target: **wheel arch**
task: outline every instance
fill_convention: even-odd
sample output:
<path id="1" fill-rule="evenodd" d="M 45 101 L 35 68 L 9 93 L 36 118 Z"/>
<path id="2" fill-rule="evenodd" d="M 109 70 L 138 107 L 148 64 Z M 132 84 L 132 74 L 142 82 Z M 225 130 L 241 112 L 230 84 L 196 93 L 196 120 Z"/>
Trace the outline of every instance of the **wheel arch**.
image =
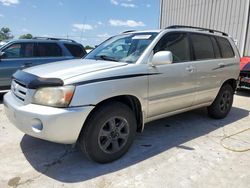
<path id="1" fill-rule="evenodd" d="M 224 85 L 228 84 L 232 87 L 234 92 L 236 91 L 237 87 L 237 80 L 233 78 L 229 79 L 225 81 L 224 82 L 221 87 L 225 86 Z"/>
<path id="2" fill-rule="evenodd" d="M 109 103 L 115 102 L 119 102 L 124 104 L 128 106 L 134 112 L 137 123 L 137 132 L 142 132 L 144 127 L 143 115 L 141 102 L 140 101 L 137 97 L 130 95 L 119 95 L 121 96 L 117 96 L 106 99 L 102 101 L 95 105 L 95 108 L 90 112 L 85 121 L 83 125 L 82 130 L 83 130 L 86 124 L 86 123 L 95 112 L 96 111 L 103 106 Z"/>
<path id="3" fill-rule="evenodd" d="M 214 94 L 214 97 L 211 101 L 210 106 L 216 99 L 216 98 L 224 85 L 228 84 L 229 85 L 233 88 L 233 90 L 234 94 L 237 88 L 237 80 L 235 78 L 232 78 L 228 79 L 223 82 L 221 82 L 220 88 L 219 85 Z"/>

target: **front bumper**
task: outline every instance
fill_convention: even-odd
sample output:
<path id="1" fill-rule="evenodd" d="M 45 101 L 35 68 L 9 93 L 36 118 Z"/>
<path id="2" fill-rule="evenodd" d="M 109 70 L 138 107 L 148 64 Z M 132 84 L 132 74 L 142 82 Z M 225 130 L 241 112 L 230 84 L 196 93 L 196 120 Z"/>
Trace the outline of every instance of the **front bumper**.
<path id="1" fill-rule="evenodd" d="M 69 144 L 75 144 L 79 135 L 83 125 L 88 115 L 94 107 L 90 106 L 85 107 L 63 108 L 56 108 L 38 105 L 32 104 L 25 105 L 21 103 L 9 92 L 4 97 L 4 105 L 6 114 L 9 119 L 18 129 L 27 134 L 31 136 L 50 141 L 58 143 Z"/>

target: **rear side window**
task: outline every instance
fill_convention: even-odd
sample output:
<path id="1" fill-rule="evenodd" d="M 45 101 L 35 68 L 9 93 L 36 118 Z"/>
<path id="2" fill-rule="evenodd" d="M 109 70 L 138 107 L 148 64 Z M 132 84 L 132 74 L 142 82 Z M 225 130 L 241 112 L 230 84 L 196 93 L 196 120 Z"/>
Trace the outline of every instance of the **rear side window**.
<path id="1" fill-rule="evenodd" d="M 172 52 L 173 56 L 173 62 L 176 63 L 181 62 L 190 61 L 191 57 L 190 56 L 190 52 L 189 41 L 187 35 L 188 34 L 180 33 L 174 33 L 172 34 L 168 34 L 161 39 L 157 45 L 154 50 L 155 53 L 159 51 L 168 51 Z"/>
<path id="2" fill-rule="evenodd" d="M 197 60 L 214 59 L 215 57 L 213 45 L 211 40 L 209 36 L 198 34 L 191 34 L 191 38 L 193 46 L 195 58 Z"/>
<path id="3" fill-rule="evenodd" d="M 64 44 L 64 45 L 69 51 L 72 55 L 73 56 L 78 58 L 82 58 L 86 53 L 84 49 L 80 45 L 68 44 Z"/>
<path id="4" fill-rule="evenodd" d="M 39 57 L 58 57 L 62 56 L 62 49 L 55 43 L 38 43 L 36 49 L 36 56 Z"/>
<path id="5" fill-rule="evenodd" d="M 214 52 L 215 58 L 221 58 L 221 55 L 219 47 L 217 42 L 215 38 L 214 37 L 210 37 L 213 45 Z"/>
<path id="6" fill-rule="evenodd" d="M 220 37 L 216 37 L 216 39 L 219 45 L 221 52 L 223 58 L 231 58 L 235 56 L 234 52 L 230 43 L 227 39 Z"/>

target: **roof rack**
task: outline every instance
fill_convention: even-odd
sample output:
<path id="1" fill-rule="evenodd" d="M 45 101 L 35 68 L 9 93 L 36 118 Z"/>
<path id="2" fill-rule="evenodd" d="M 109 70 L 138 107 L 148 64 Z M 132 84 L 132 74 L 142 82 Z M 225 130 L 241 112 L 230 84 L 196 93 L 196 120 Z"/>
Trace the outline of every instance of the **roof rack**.
<path id="1" fill-rule="evenodd" d="M 125 34 L 126 33 L 133 32 L 137 30 L 129 30 L 127 31 L 121 32 Z"/>
<path id="2" fill-rule="evenodd" d="M 178 25 L 171 25 L 173 26 L 169 26 L 164 29 L 175 29 L 184 28 L 193 29 L 197 29 L 201 31 L 207 31 L 211 33 L 219 33 L 223 35 L 224 36 L 228 36 L 228 35 L 227 33 L 212 29 L 205 28 L 192 26 Z"/>
<path id="3" fill-rule="evenodd" d="M 60 38 L 46 37 L 34 37 L 31 39 L 41 39 L 42 41 L 42 39 L 46 40 L 50 40 L 63 41 L 68 41 L 74 43 L 76 43 L 76 41 L 69 39 Z"/>

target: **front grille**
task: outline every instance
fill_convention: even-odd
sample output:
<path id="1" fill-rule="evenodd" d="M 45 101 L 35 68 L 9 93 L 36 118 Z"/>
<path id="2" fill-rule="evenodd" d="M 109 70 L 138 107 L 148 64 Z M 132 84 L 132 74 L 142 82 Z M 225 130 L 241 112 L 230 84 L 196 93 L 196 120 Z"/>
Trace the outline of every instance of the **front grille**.
<path id="1" fill-rule="evenodd" d="M 12 92 L 17 99 L 23 102 L 24 102 L 26 97 L 27 91 L 27 89 L 24 84 L 21 83 L 16 80 L 12 80 L 11 89 Z"/>

